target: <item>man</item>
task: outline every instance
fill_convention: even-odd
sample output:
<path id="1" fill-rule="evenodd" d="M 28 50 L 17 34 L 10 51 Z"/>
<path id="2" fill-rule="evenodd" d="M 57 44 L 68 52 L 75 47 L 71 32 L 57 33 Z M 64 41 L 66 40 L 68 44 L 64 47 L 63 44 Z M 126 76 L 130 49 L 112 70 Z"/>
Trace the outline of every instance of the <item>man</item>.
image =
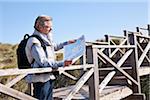
<path id="1" fill-rule="evenodd" d="M 66 45 L 70 43 L 74 42 L 74 40 L 72 41 L 65 42 L 58 45 L 54 44 L 52 38 L 52 32 L 51 34 L 52 28 L 52 19 L 50 16 L 43 15 L 39 16 L 38 16 L 35 22 L 34 29 L 35 27 L 35 30 L 33 34 L 38 36 L 44 41 L 44 45 L 46 45 L 45 51 L 43 48 L 40 42 L 37 38 L 33 37 L 29 38 L 28 42 L 27 43 L 26 49 L 26 53 L 28 60 L 31 64 L 31 67 L 36 68 L 43 68 L 48 67 L 57 68 L 63 66 L 64 66 L 64 64 L 63 62 L 59 62 L 59 63 L 55 61 L 54 56 L 54 51 L 57 50 L 62 49 L 64 45 Z M 33 83 L 34 91 L 33 89 L 34 97 L 40 100 L 53 100 L 52 97 L 53 83 L 53 79 L 55 79 L 54 75 L 50 73 L 44 73 L 40 74 L 32 74 L 27 76 L 26 79 L 29 83 Z M 70 63 L 66 62 L 65 65 L 69 65 Z"/>

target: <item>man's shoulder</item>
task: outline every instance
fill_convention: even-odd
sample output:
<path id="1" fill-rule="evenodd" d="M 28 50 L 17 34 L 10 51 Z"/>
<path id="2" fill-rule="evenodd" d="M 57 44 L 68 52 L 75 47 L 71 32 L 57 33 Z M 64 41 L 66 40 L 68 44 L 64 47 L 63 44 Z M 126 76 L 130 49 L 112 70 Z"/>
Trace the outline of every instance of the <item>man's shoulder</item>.
<path id="1" fill-rule="evenodd" d="M 33 43 L 41 44 L 39 40 L 35 37 L 30 37 L 29 40 L 30 41 Z"/>
<path id="2" fill-rule="evenodd" d="M 36 44 L 41 45 L 40 41 L 35 37 L 30 37 L 28 40 L 27 44 L 33 44 L 31 45 Z"/>

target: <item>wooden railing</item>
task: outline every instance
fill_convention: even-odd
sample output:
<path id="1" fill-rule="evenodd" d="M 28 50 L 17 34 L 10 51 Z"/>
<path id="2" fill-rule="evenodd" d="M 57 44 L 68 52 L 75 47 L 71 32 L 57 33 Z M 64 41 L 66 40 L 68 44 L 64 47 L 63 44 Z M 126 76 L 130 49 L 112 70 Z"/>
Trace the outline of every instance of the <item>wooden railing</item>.
<path id="1" fill-rule="evenodd" d="M 83 60 L 81 65 L 72 65 L 68 67 L 62 67 L 57 69 L 61 75 L 62 74 L 72 79 L 77 81 L 75 85 L 70 87 L 68 91 L 66 93 L 64 92 L 65 96 L 57 90 L 54 93 L 54 97 L 57 98 L 62 98 L 65 100 L 70 100 L 74 98 L 85 85 L 88 86 L 88 90 L 84 90 L 87 91 L 86 96 L 82 96 L 82 99 L 97 100 L 102 100 L 111 97 L 112 99 L 113 100 L 114 94 L 108 96 L 109 95 L 102 95 L 105 89 L 107 89 L 107 86 L 124 86 L 126 91 L 122 91 L 118 93 L 125 93 L 119 95 L 115 94 L 117 96 L 114 100 L 118 99 L 123 99 L 128 100 L 133 99 L 138 97 L 139 100 L 143 100 L 144 96 L 141 92 L 140 80 L 140 76 L 143 75 L 150 74 L 150 34 L 150 30 L 148 27 L 148 35 L 145 35 L 140 32 L 138 28 L 137 32 L 124 31 L 125 35 L 123 37 L 117 36 L 111 36 L 105 35 L 106 38 L 104 42 L 87 42 L 86 48 L 86 52 L 83 56 Z M 0 72 L 0 77 L 16 75 L 17 77 L 5 84 L 0 84 L 0 92 L 21 100 L 37 100 L 31 96 L 21 92 L 12 88 L 11 87 L 19 81 L 29 74 L 40 73 L 50 72 L 55 71 L 51 68 L 46 68 L 24 69 L 20 69 L 14 68 L 16 69 L 1 69 Z M 66 72 L 66 71 L 70 70 L 83 70 L 82 73 L 83 75 L 78 79 L 74 76 Z"/>

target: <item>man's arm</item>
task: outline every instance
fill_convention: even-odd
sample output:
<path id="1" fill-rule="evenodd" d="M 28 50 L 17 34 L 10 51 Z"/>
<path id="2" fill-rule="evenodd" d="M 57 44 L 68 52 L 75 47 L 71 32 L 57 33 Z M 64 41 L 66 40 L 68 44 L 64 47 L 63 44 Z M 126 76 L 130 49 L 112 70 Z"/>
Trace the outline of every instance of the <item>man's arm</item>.
<path id="1" fill-rule="evenodd" d="M 31 49 L 31 53 L 33 57 L 39 66 L 44 67 L 48 67 L 57 68 L 63 66 L 63 62 L 59 63 L 54 61 L 55 60 L 51 60 L 47 58 L 45 52 L 41 46 L 36 44 L 33 44 L 32 48 Z"/>
<path id="2" fill-rule="evenodd" d="M 76 42 L 76 40 L 71 40 L 58 44 L 54 44 L 54 48 L 56 52 L 57 51 L 61 49 L 66 45 Z"/>

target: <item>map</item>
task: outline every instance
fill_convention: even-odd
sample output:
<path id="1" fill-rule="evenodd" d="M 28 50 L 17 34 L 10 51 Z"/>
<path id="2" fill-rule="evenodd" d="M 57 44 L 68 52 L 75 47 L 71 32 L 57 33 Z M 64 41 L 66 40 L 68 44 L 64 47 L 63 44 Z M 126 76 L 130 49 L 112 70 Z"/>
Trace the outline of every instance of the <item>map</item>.
<path id="1" fill-rule="evenodd" d="M 64 49 L 64 60 L 72 60 L 72 61 L 77 58 L 81 57 L 85 52 L 85 38 L 83 34 L 81 37 L 76 40 L 76 42 L 65 46 Z"/>

